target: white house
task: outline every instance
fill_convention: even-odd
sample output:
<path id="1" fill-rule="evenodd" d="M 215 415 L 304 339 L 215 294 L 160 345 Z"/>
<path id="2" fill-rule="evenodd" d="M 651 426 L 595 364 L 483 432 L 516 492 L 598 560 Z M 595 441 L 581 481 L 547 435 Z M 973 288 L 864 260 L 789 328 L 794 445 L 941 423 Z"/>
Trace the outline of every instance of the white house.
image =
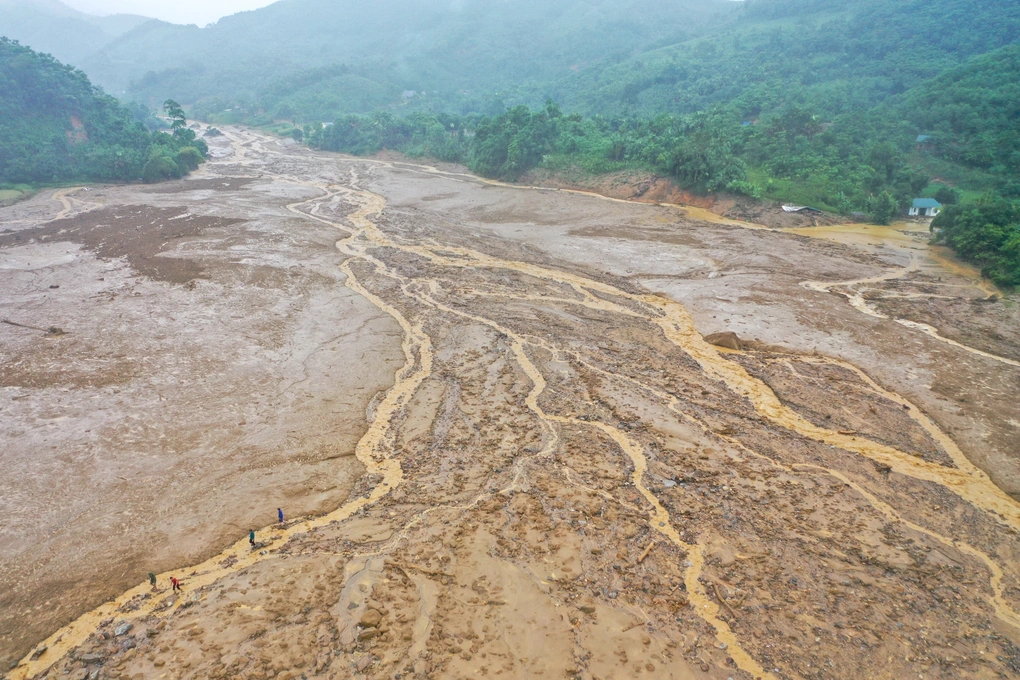
<path id="1" fill-rule="evenodd" d="M 934 199 L 928 198 L 919 198 L 914 200 L 912 206 L 907 213 L 911 216 L 936 217 L 941 211 L 943 205 Z"/>

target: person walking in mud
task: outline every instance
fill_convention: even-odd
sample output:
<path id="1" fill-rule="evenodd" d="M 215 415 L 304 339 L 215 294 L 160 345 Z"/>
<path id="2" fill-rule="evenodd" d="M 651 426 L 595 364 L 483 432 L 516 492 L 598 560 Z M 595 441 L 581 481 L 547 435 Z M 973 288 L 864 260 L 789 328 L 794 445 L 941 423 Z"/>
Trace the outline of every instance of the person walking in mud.
<path id="1" fill-rule="evenodd" d="M 249 540 L 251 548 L 251 549 L 255 549 L 256 547 L 256 538 L 255 531 L 251 530 L 249 534 Z"/>
<path id="2" fill-rule="evenodd" d="M 284 524 L 284 513 L 282 509 L 283 508 L 278 508 L 278 520 L 280 524 Z"/>
<path id="3" fill-rule="evenodd" d="M 157 578 L 154 572 L 149 572 L 148 577 L 151 586 L 151 590 L 155 592 L 157 589 Z"/>
<path id="4" fill-rule="evenodd" d="M 176 592 L 177 591 L 181 591 L 180 581 L 174 577 L 169 577 L 172 585 L 172 591 Z"/>

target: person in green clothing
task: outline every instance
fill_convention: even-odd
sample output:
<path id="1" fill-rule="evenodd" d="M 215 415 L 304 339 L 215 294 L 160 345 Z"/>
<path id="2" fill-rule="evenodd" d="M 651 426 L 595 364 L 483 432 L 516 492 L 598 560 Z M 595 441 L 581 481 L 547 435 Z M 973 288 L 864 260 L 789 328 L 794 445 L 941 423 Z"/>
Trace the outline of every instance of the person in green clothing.
<path id="1" fill-rule="evenodd" d="M 255 531 L 251 529 L 249 536 L 249 541 L 252 549 L 256 548 Z"/>
<path id="2" fill-rule="evenodd" d="M 153 590 L 154 592 L 157 588 L 157 578 L 154 572 L 149 572 L 148 576 L 152 591 Z"/>

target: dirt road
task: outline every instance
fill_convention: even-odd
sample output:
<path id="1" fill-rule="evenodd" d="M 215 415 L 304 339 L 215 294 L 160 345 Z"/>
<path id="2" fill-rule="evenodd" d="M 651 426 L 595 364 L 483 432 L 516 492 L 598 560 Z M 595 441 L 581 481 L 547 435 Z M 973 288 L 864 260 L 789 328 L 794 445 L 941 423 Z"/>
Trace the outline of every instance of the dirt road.
<path id="1" fill-rule="evenodd" d="M 11 351 L 3 427 L 28 431 L 36 444 L 1 460 L 7 472 L 64 497 L 83 470 L 164 463 L 167 476 L 185 460 L 233 481 L 228 493 L 209 482 L 159 488 L 140 472 L 101 505 L 134 519 L 118 532 L 84 512 L 70 534 L 59 534 L 70 501 L 40 492 L 1 509 L 22 511 L 12 535 L 51 551 L 43 560 L 25 546 L 3 568 L 63 575 L 65 587 L 22 587 L 12 623 L 5 648 L 29 653 L 10 678 L 100 673 L 95 677 L 359 677 L 800 678 L 1007 677 L 1020 672 L 1020 511 L 1017 407 L 1005 395 L 1020 393 L 1015 299 L 987 302 L 964 271 L 932 273 L 886 245 L 863 247 L 690 217 L 681 209 L 490 184 L 456 171 L 390 161 L 349 160 L 287 146 L 244 130 L 229 130 L 203 176 L 159 189 L 114 188 L 80 203 L 59 222 L 46 223 L 38 198 L 0 244 L 6 268 L 39 290 L 73 255 L 153 288 L 147 323 L 174 315 L 174 337 L 198 334 L 191 344 L 148 346 L 149 328 L 136 313 L 128 357 L 164 357 L 121 375 L 128 397 L 98 394 L 109 365 L 87 365 L 108 328 L 96 322 L 93 345 L 48 358 L 49 344 L 82 335 L 38 337 Z M 72 410 L 52 398 L 89 400 L 110 417 L 95 428 L 152 422 L 140 394 L 166 382 L 186 357 L 192 381 L 170 392 L 183 401 L 161 421 L 193 435 L 172 452 L 143 429 L 128 450 L 110 436 L 85 459 L 59 441 L 46 468 L 30 454 L 43 444 L 42 422 L 77 445 L 82 428 L 60 422 Z M 235 417 L 229 398 L 255 402 L 288 381 L 301 383 L 300 398 L 261 409 L 260 436 L 291 434 L 278 465 L 300 460 L 281 480 L 234 470 L 254 457 L 248 416 L 209 445 L 200 437 Z M 306 517 L 260 530 L 253 550 L 245 531 L 290 483 L 287 501 Z M 29 650 L 24 641 L 103 601 L 81 596 L 87 577 L 119 595 Z M 170 502 L 209 519 L 172 524 L 173 540 L 130 543 L 131 536 L 156 530 Z M 959 336 L 967 315 L 994 314 L 998 335 Z M 739 352 L 712 347 L 701 336 L 726 329 L 752 341 Z M 224 350 L 236 334 L 257 345 L 266 333 L 291 352 L 264 356 L 251 346 Z M 143 583 L 146 553 L 162 558 L 156 593 Z M 230 333 L 217 334 L 202 325 L 232 310 L 240 317 Z M 231 268 L 255 260 L 273 286 L 240 277 Z M 47 310 L 27 289 L 5 314 Z M 95 555 L 86 566 L 60 552 L 79 540 Z M 294 339 L 353 324 L 322 345 Z M 76 381 L 60 373 L 68 355 L 85 365 Z M 900 301 L 927 303 L 925 320 L 913 318 Z M 305 468 L 345 460 L 342 471 Z M 184 582 L 180 595 L 166 585 L 172 574 Z M 193 395 L 201 375 L 216 385 Z M 330 449 L 305 461 L 299 451 Z"/>

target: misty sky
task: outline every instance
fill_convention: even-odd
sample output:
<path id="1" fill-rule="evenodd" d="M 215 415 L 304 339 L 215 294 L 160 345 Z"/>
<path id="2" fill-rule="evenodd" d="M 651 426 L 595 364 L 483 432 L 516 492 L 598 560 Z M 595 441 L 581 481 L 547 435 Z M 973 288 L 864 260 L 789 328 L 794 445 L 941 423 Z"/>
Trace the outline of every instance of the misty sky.
<path id="1" fill-rule="evenodd" d="M 65 4 L 85 12 L 102 15 L 117 13 L 138 14 L 176 23 L 205 25 L 213 22 L 222 17 L 242 11 L 254 9 L 271 4 L 276 0 L 84 0 L 62 0 Z"/>

